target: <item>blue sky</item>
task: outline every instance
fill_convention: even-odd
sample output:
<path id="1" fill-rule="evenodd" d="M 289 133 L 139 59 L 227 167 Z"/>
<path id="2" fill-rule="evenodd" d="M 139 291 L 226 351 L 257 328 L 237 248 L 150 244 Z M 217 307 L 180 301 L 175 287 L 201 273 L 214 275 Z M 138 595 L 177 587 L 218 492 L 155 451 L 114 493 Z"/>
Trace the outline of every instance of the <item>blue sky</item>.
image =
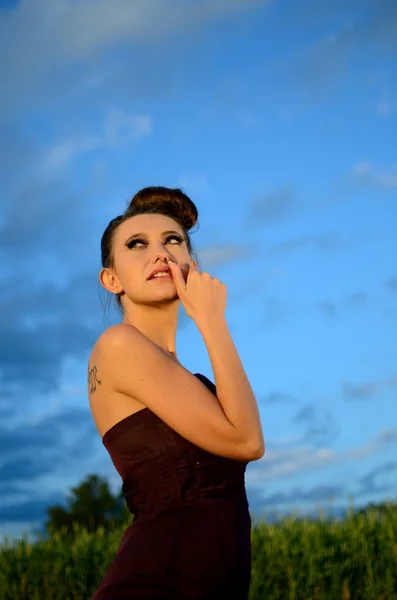
<path id="1" fill-rule="evenodd" d="M 0 3 L 0 154 L 1 158 L 0 255 L 2 259 L 0 309 L 0 533 L 17 536 L 43 523 L 48 505 L 65 504 L 68 491 L 92 472 L 105 476 L 116 493 L 122 485 L 94 427 L 86 393 L 86 366 L 91 347 L 104 328 L 119 319 L 99 285 L 100 237 L 109 220 L 122 212 L 135 191 L 147 185 L 181 186 L 199 207 L 199 227 L 192 238 L 202 266 L 227 284 L 229 295 L 227 314 L 229 325 L 258 399 L 267 449 L 264 458 L 247 466 L 246 486 L 252 512 L 298 509 L 303 512 L 319 506 L 347 507 L 351 496 L 357 506 L 397 497 L 397 433 L 397 8 L 394 1 L 337 0 L 332 3 L 252 0 L 111 0 L 29 0 Z M 188 369 L 213 377 L 205 347 L 193 323 L 181 317 L 177 346 L 179 358 Z"/>

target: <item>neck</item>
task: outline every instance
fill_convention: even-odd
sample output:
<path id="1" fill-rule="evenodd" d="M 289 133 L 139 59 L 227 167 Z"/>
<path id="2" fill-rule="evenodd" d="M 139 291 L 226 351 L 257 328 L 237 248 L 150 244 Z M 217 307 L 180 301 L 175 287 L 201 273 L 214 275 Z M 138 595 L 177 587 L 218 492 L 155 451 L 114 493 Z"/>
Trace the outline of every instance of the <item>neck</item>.
<path id="1" fill-rule="evenodd" d="M 136 305 L 124 311 L 123 322 L 134 326 L 150 340 L 176 359 L 177 361 L 176 348 L 176 333 L 178 317 L 179 301 L 175 301 L 167 303 L 152 305 Z"/>

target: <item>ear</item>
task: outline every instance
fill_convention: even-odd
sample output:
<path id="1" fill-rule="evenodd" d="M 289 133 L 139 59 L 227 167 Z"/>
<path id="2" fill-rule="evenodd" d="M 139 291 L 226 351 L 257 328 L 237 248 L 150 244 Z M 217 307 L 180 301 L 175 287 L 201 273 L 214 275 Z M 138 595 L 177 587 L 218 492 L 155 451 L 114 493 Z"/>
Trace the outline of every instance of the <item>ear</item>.
<path id="1" fill-rule="evenodd" d="M 115 294 L 118 294 L 124 291 L 119 281 L 115 275 L 111 270 L 107 268 L 102 268 L 99 274 L 99 280 L 102 286 L 108 291 Z"/>

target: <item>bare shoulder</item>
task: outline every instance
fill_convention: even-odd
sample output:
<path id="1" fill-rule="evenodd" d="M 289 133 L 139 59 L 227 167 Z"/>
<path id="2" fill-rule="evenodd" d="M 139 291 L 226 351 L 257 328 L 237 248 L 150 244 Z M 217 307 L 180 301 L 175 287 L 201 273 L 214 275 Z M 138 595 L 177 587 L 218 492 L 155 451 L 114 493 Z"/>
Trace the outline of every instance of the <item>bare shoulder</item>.
<path id="1" fill-rule="evenodd" d="M 214 454 L 243 461 L 248 461 L 257 459 L 247 440 L 243 439 L 239 432 L 227 418 L 218 399 L 199 378 L 191 373 L 134 327 L 127 324 L 117 324 L 104 331 L 95 345 L 91 354 L 89 368 L 89 385 L 92 389 L 100 387 L 102 395 L 111 394 L 113 398 L 131 399 L 131 414 L 137 406 L 142 408 L 147 407 L 176 432 L 192 443 Z M 90 397 L 95 395 L 95 389 Z"/>
<path id="2" fill-rule="evenodd" d="M 109 376 L 109 369 L 108 360 L 111 355 L 112 349 L 112 343 L 121 335 L 117 332 L 124 328 L 115 325 L 105 331 L 100 335 L 91 352 L 88 360 L 87 373 L 87 380 L 89 405 L 95 425 L 101 438 L 102 438 L 108 429 L 126 417 L 144 408 L 144 405 L 136 399 L 129 395 L 121 393 L 114 389 L 113 382 L 113 378 Z"/>
<path id="3" fill-rule="evenodd" d="M 97 362 L 110 357 L 117 344 L 123 343 L 123 340 L 128 339 L 131 343 L 131 338 L 135 336 L 138 340 L 139 336 L 139 333 L 137 329 L 129 325 L 123 323 L 119 323 L 111 326 L 101 333 L 92 349 L 89 359 L 89 373 L 91 369 L 97 370 Z"/>
<path id="4" fill-rule="evenodd" d="M 93 351 L 102 349 L 106 348 L 110 344 L 116 343 L 126 335 L 134 335 L 134 333 L 139 334 L 140 332 L 134 327 L 125 323 L 118 323 L 109 327 L 101 333 L 96 342 L 93 348 Z"/>

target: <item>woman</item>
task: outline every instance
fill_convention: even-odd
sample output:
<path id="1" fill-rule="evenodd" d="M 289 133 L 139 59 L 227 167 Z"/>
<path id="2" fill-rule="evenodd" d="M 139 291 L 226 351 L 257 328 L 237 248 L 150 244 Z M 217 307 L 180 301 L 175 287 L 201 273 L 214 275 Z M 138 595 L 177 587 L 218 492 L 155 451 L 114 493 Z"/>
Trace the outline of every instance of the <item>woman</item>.
<path id="1" fill-rule="evenodd" d="M 92 600 L 139 598 L 229 600 L 248 599 L 251 571 L 250 519 L 244 477 L 247 463 L 264 456 L 264 444 L 259 414 L 255 398 L 229 332 L 225 317 L 227 288 L 219 280 L 199 271 L 193 258 L 189 230 L 195 225 L 198 215 L 196 206 L 181 190 L 150 186 L 137 193 L 124 213 L 110 222 L 101 239 L 102 269 L 99 276 L 102 286 L 116 296 L 123 315 L 122 322 L 105 329 L 96 343 L 89 359 L 88 380 L 90 408 L 100 436 L 123 482 L 123 494 L 135 519 L 125 532 L 115 556 Z M 179 303 L 200 331 L 209 354 L 216 386 L 203 375 L 190 373 L 178 361 L 175 342 Z"/>

